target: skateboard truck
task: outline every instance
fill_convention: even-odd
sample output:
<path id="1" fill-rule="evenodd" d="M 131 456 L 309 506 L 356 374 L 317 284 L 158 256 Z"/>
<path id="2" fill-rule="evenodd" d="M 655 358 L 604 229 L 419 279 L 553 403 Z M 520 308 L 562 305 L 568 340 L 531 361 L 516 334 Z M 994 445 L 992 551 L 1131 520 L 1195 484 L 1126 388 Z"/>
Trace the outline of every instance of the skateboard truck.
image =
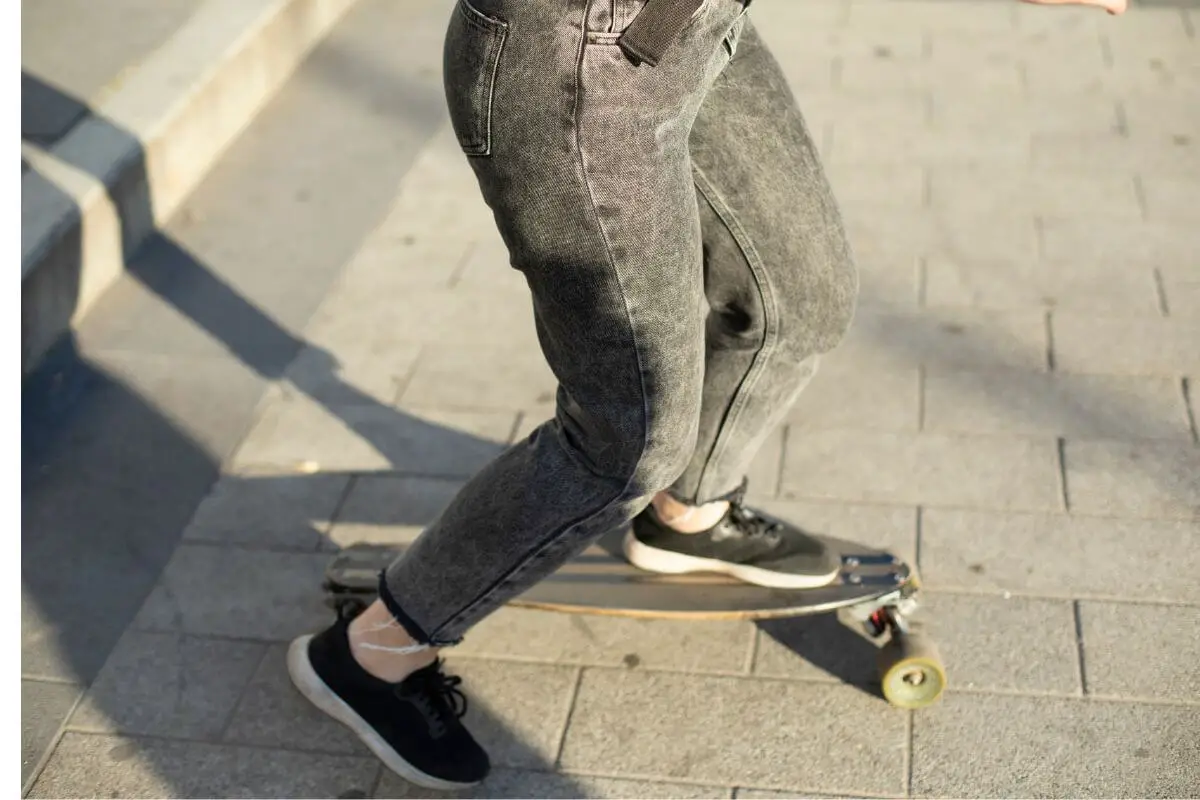
<path id="1" fill-rule="evenodd" d="M 847 611 L 850 617 L 860 623 L 872 638 L 889 637 L 877 654 L 877 664 L 883 693 L 888 702 L 900 708 L 913 709 L 927 706 L 938 700 L 946 685 L 946 675 L 940 656 L 932 640 L 916 630 L 909 618 L 917 609 L 918 603 L 915 596 L 918 586 L 915 577 L 910 583 L 895 591 L 869 602 L 849 607 Z"/>

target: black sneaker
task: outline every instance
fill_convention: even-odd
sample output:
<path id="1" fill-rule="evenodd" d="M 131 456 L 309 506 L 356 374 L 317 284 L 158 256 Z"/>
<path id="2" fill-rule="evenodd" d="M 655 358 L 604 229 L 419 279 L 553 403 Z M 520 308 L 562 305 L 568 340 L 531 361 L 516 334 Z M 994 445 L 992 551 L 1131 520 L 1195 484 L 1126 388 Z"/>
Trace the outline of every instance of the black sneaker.
<path id="1" fill-rule="evenodd" d="M 398 684 L 387 683 L 367 673 L 355 660 L 350 650 L 347 621 L 340 620 L 322 633 L 298 638 L 289 647 L 287 662 L 291 679 L 300 692 L 321 710 L 350 728 L 387 767 L 410 782 L 429 789 L 450 790 L 472 787 L 482 781 L 489 771 L 489 757 L 459 720 L 466 713 L 467 700 L 458 687 L 462 679 L 443 674 L 441 661 L 415 672 Z"/>
<path id="2" fill-rule="evenodd" d="M 636 518 L 624 540 L 624 555 L 633 565 L 648 571 L 672 574 L 699 572 L 720 572 L 749 583 L 767 587 L 791 589 L 816 588 L 833 582 L 840 570 L 840 556 L 830 552 L 819 540 L 790 524 L 745 507 L 743 503 L 744 488 L 730 498 L 730 510 L 716 525 L 706 531 L 690 534 L 679 533 L 663 523 L 651 505 Z"/>

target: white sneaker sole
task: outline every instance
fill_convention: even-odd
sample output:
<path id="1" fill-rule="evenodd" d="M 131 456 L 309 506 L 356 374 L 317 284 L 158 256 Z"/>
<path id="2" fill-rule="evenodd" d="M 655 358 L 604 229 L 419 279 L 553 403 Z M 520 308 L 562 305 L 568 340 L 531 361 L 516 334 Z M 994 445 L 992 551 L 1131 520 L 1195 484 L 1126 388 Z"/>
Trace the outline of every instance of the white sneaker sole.
<path id="1" fill-rule="evenodd" d="M 425 788 L 440 790 L 452 790 L 469 788 L 478 784 L 454 782 L 430 776 L 407 762 L 359 715 L 332 690 L 325 683 L 314 670 L 308 657 L 308 648 L 313 635 L 305 635 L 293 641 L 288 649 L 287 666 L 292 682 L 301 693 L 319 709 L 346 726 L 380 759 L 385 766 L 407 781 Z"/>
<path id="2" fill-rule="evenodd" d="M 840 568 L 835 568 L 826 575 L 801 575 L 776 572 L 749 565 L 737 564 L 678 553 L 649 546 L 637 540 L 632 531 L 628 531 L 623 542 L 623 552 L 630 563 L 643 570 L 667 574 L 680 574 L 700 572 L 713 572 L 725 574 L 748 583 L 769 588 L 794 589 L 819 588 L 830 584 L 839 574 Z"/>

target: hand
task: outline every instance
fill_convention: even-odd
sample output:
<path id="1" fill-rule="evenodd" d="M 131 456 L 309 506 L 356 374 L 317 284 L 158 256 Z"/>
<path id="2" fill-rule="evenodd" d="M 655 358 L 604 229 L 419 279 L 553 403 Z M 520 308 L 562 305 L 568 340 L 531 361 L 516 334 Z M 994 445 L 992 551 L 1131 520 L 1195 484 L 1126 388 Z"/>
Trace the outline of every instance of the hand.
<path id="1" fill-rule="evenodd" d="M 1084 5 L 1100 7 L 1104 9 L 1111 15 L 1117 15 L 1122 13 L 1126 10 L 1127 0 L 1022 0 L 1022 2 L 1041 5 Z"/>

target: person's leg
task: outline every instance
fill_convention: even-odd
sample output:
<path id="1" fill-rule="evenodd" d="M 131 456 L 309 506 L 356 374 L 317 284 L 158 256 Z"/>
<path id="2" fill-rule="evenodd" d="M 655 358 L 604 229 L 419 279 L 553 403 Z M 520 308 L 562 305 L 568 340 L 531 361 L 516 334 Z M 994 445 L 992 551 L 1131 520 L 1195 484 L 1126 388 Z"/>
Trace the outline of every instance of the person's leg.
<path id="1" fill-rule="evenodd" d="M 812 561 L 798 569 L 796 559 L 782 558 L 788 547 L 747 549 L 727 524 L 730 513 L 744 512 L 723 499 L 738 492 L 753 458 L 785 416 L 816 369 L 818 357 L 835 346 L 852 320 L 858 279 L 841 220 L 813 142 L 781 69 L 750 21 L 751 11 L 736 25 L 728 40 L 735 55 L 707 96 L 691 133 L 690 141 L 703 234 L 706 295 L 711 308 L 706 324 L 706 364 L 698 445 L 685 471 L 635 523 L 635 536 L 627 537 L 626 552 L 641 567 L 675 572 L 717 568 L 753 582 L 799 587 L 828 578 L 830 565 Z M 733 528 L 762 531 L 761 515 L 755 511 Z M 782 538 L 789 539 L 787 523 L 773 521 Z M 792 527 L 789 538 L 802 543 L 803 533 Z M 700 535 L 711 531 L 723 544 Z"/>
<path id="2" fill-rule="evenodd" d="M 733 60 L 709 93 L 691 133 L 691 150 L 704 237 L 706 293 L 712 310 L 707 321 L 707 352 L 699 440 L 692 460 L 672 487 L 672 495 L 693 504 L 712 500 L 737 488 L 766 437 L 776 430 L 815 370 L 817 358 L 837 345 L 851 323 L 857 292 L 857 276 L 843 224 L 813 141 L 784 74 L 750 19 L 752 9 L 744 17 Z"/>
<path id="3" fill-rule="evenodd" d="M 722 41 L 741 11 L 741 0 L 709 0 L 657 66 L 635 66 L 617 45 L 618 34 L 646 4 L 638 0 L 460 0 L 447 33 L 445 72 L 451 119 L 516 267 L 529 282 L 541 347 L 560 384 L 555 417 L 473 477 L 443 513 L 382 576 L 380 603 L 355 622 L 353 650 L 344 625 L 293 645 L 292 679 L 311 700 L 355 728 L 382 755 L 389 766 L 426 785 L 469 782 L 431 731 L 421 744 L 438 757 L 418 752 L 425 767 L 413 778 L 395 722 L 387 733 L 358 713 L 365 698 L 352 702 L 313 665 L 326 650 L 333 681 L 356 663 L 372 662 L 373 678 L 395 682 L 434 656 L 426 649 L 455 644 L 474 623 L 553 571 L 604 533 L 621 528 L 683 472 L 695 448 L 702 399 L 705 304 L 700 221 L 687 139 L 704 98 L 728 60 Z M 400 684 L 419 678 L 430 714 L 455 747 L 469 747 L 436 697 L 453 694 L 421 669 Z"/>

